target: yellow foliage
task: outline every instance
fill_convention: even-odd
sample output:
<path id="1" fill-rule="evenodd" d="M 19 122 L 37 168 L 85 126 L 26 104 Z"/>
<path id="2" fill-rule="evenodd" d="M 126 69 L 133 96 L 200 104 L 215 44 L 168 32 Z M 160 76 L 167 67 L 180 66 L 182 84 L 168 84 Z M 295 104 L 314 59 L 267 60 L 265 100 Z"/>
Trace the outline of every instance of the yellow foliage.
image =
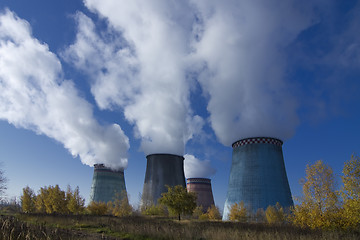
<path id="1" fill-rule="evenodd" d="M 85 199 L 80 196 L 80 194 L 79 187 L 75 187 L 77 188 L 73 191 L 72 191 L 70 186 L 69 185 L 66 194 L 67 207 L 69 212 L 73 214 L 78 214 L 83 213 L 84 209 L 85 209 L 84 204 L 85 206 Z"/>
<path id="2" fill-rule="evenodd" d="M 330 229 L 336 227 L 339 221 L 338 200 L 338 194 L 335 190 L 334 175 L 332 169 L 320 160 L 312 165 L 307 165 L 305 179 L 302 180 L 303 188 L 303 196 L 300 200 L 300 204 L 293 209 L 293 215 L 291 219 L 294 224 L 303 227 L 309 227 L 313 229 L 318 228 Z"/>
<path id="3" fill-rule="evenodd" d="M 146 215 L 155 216 L 168 216 L 168 212 L 166 206 L 161 204 L 156 205 L 152 204 L 142 208 L 142 214 Z"/>
<path id="4" fill-rule="evenodd" d="M 206 215 L 207 213 L 208 219 L 213 220 L 217 220 L 221 219 L 220 211 L 219 211 L 218 207 L 214 206 L 216 205 L 211 205 L 210 209 L 209 207 L 208 209 Z"/>
<path id="5" fill-rule="evenodd" d="M 342 217 L 343 215 L 342 227 L 346 229 L 354 229 L 360 225 L 360 158 L 354 155 L 352 155 L 350 160 L 345 163 L 343 170 L 343 174 L 342 178 L 343 186 L 341 190 L 342 200 L 343 198 L 343 202 Z"/>
<path id="6" fill-rule="evenodd" d="M 23 188 L 23 194 L 21 197 L 21 201 L 22 211 L 26 213 L 31 213 L 35 212 L 35 204 L 36 196 L 31 188 L 27 186 L 26 188 Z"/>
<path id="7" fill-rule="evenodd" d="M 87 210 L 91 213 L 89 214 L 98 215 L 105 215 L 107 213 L 108 209 L 108 207 L 106 203 L 102 202 L 96 202 L 92 201 L 87 207 Z"/>
<path id="8" fill-rule="evenodd" d="M 236 203 L 231 206 L 229 217 L 229 220 L 233 221 L 246 222 L 248 221 L 248 211 L 244 205 L 243 201 L 239 202 L 241 203 Z"/>
<path id="9" fill-rule="evenodd" d="M 279 224 L 284 223 L 285 219 L 285 216 L 284 211 L 280 204 L 278 202 L 275 207 L 273 206 L 268 206 L 268 207 L 265 212 L 265 216 L 268 223 L 271 224 Z"/>
<path id="10" fill-rule="evenodd" d="M 127 195 L 126 191 L 123 191 L 121 194 L 116 192 L 114 201 L 108 203 L 108 207 L 110 205 L 112 215 L 120 217 L 129 216 L 132 214 L 133 210 L 132 206 L 129 204 Z"/>

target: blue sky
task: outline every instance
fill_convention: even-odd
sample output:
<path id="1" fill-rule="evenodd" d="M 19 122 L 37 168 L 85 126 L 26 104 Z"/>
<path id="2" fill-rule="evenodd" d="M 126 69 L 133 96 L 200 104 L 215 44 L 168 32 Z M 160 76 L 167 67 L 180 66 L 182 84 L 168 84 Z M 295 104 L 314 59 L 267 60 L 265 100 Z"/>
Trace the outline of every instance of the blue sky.
<path id="1" fill-rule="evenodd" d="M 125 171 L 126 186 L 132 203 L 136 206 L 143 186 L 146 164 L 145 155 L 151 153 L 187 154 L 186 175 L 191 176 L 206 176 L 211 178 L 215 201 L 220 208 L 224 206 L 231 163 L 231 143 L 244 137 L 265 136 L 276 137 L 284 140 L 283 151 L 291 191 L 295 197 L 301 194 L 299 179 L 304 177 L 305 166 L 321 159 L 332 167 L 339 176 L 343 165 L 353 153 L 360 153 L 359 135 L 360 45 L 360 5 L 355 1 L 313 1 L 309 3 L 298 3 L 294 1 L 185 1 L 174 3 L 166 1 L 107 1 L 85 0 L 48 1 L 2 0 L 0 6 L 0 161 L 9 181 L 7 193 L 8 198 L 20 196 L 23 187 L 28 186 L 36 190 L 43 186 L 59 184 L 64 190 L 67 185 L 80 187 L 81 193 L 88 201 L 93 171 L 92 164 L 104 160 L 113 167 L 127 167 Z"/>

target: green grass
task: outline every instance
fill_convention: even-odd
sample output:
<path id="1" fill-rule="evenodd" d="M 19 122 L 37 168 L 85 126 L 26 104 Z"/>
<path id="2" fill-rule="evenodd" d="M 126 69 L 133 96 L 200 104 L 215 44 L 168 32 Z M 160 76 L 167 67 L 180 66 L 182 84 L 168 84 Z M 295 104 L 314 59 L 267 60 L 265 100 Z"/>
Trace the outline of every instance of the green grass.
<path id="1" fill-rule="evenodd" d="M 231 239 L 244 239 L 248 240 L 259 239 L 289 239 L 293 240 L 322 239 L 360 239 L 360 234 L 357 232 L 345 232 L 317 231 L 297 228 L 290 225 L 280 226 L 269 226 L 265 224 L 252 224 L 231 222 L 213 221 L 185 220 L 180 222 L 174 219 L 137 216 L 122 218 L 110 216 L 103 216 L 81 215 L 75 216 L 35 214 L 16 214 L 11 216 L 2 215 L 0 218 L 0 230 L 1 234 L 0 239 L 25 239 L 30 236 L 31 237 L 26 239 L 127 239 L 131 240 L 178 239 L 186 239 L 203 240 L 211 239 L 216 240 Z"/>

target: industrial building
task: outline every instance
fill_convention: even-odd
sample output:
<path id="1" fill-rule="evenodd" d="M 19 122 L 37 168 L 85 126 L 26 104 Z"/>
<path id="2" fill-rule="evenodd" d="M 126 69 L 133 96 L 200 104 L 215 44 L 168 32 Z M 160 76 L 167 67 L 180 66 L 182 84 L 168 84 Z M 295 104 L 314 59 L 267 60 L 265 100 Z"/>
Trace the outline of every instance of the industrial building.
<path id="1" fill-rule="evenodd" d="M 94 172 L 90 196 L 90 201 L 99 202 L 104 202 L 106 203 L 114 200 L 117 194 L 123 195 L 126 191 L 125 181 L 124 176 L 124 172 L 122 169 L 118 170 L 113 170 L 107 167 L 103 164 L 94 164 Z"/>
<path id="2" fill-rule="evenodd" d="M 265 210 L 269 205 L 275 205 L 278 201 L 284 208 L 293 206 L 293 202 L 284 163 L 282 148 L 283 142 L 278 139 L 266 137 L 256 137 L 239 140 L 232 145 L 233 149 L 232 159 L 232 163 L 226 200 L 223 213 L 223 220 L 227 220 L 230 209 L 233 204 L 243 201 L 246 207 L 249 211 L 254 212 L 261 208 Z"/>
<path id="3" fill-rule="evenodd" d="M 187 191 L 196 193 L 197 197 L 197 206 L 202 206 L 203 210 L 203 212 L 205 212 L 212 206 L 210 205 L 215 205 L 212 190 L 211 183 L 211 179 L 205 178 L 188 178 L 187 181 Z"/>
<path id="4" fill-rule="evenodd" d="M 152 154 L 147 156 L 147 164 L 145 177 L 142 196 L 142 206 L 148 206 L 153 204 L 157 205 L 157 200 L 161 197 L 161 193 L 167 192 L 166 184 L 171 187 L 178 185 L 182 185 L 185 189 L 184 162 L 184 158 L 181 156 L 169 154 Z"/>

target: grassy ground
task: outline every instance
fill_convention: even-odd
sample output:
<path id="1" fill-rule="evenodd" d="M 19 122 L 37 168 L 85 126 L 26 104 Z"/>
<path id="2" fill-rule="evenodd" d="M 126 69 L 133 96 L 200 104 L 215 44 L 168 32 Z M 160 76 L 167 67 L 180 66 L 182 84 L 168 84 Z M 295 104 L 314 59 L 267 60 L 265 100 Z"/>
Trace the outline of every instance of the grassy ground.
<path id="1" fill-rule="evenodd" d="M 264 224 L 247 224 L 230 222 L 185 220 L 180 222 L 174 219 L 143 217 L 138 216 L 134 217 L 120 218 L 109 216 L 95 216 L 85 215 L 73 216 L 33 214 L 17 214 L 13 215 L 1 215 L 0 220 L 0 239 L 134 239 L 138 240 L 153 239 L 194 239 L 198 240 L 209 239 L 219 240 L 228 239 L 245 239 L 249 240 L 258 239 L 302 239 L 360 239 L 360 233 L 329 232 L 305 230 L 289 226 L 268 226 Z"/>

